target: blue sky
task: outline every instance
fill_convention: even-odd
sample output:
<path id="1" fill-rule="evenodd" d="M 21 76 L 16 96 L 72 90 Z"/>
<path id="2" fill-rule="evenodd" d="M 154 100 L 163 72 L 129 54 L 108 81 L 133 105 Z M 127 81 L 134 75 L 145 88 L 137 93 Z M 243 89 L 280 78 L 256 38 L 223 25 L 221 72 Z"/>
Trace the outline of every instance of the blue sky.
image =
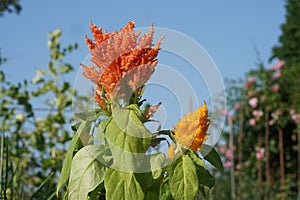
<path id="1" fill-rule="evenodd" d="M 9 58 L 8 62 L 1 67 L 11 82 L 17 82 L 23 79 L 31 79 L 35 74 L 35 68 L 46 68 L 49 58 L 49 52 L 47 48 L 47 33 L 59 28 L 63 31 L 62 40 L 63 46 L 75 42 L 79 44 L 79 49 L 66 58 L 65 61 L 71 63 L 74 67 L 80 69 L 79 65 L 89 53 L 84 41 L 84 34 L 90 35 L 89 26 L 89 20 L 109 31 L 118 30 L 131 20 L 135 20 L 137 27 L 148 27 L 152 21 L 155 26 L 172 29 L 183 33 L 197 41 L 208 53 L 216 64 L 223 78 L 242 78 L 247 71 L 254 67 L 257 60 L 253 46 L 254 42 L 262 60 L 266 63 L 271 54 L 271 48 L 276 44 L 281 33 L 280 24 L 284 22 L 285 9 L 283 0 L 261 0 L 243 1 L 239 0 L 225 1 L 205 1 L 201 0 L 187 1 L 139 1 L 135 0 L 129 1 L 93 1 L 49 0 L 43 1 L 33 0 L 29 1 L 21 0 L 21 4 L 23 9 L 19 16 L 12 14 L 8 14 L 0 18 L 1 29 L 0 34 L 0 44 L 2 55 Z M 167 59 L 162 61 L 172 66 L 173 61 Z M 68 79 L 74 81 L 75 73 Z"/>

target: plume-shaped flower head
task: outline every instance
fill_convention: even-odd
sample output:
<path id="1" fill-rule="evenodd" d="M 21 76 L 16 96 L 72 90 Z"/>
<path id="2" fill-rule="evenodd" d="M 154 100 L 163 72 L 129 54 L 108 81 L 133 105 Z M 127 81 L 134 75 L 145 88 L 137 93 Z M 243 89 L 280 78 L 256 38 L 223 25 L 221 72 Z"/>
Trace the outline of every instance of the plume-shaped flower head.
<path id="1" fill-rule="evenodd" d="M 208 116 L 208 112 L 206 104 L 204 100 L 204 105 L 193 112 L 188 113 L 185 117 L 181 119 L 179 123 L 174 128 L 174 137 L 177 143 L 178 143 L 184 147 L 184 148 L 188 148 L 193 150 L 194 151 L 200 150 L 203 143 L 207 137 L 206 133 L 210 122 Z"/>
<path id="2" fill-rule="evenodd" d="M 134 30 L 134 21 L 130 21 L 126 26 L 119 31 L 114 31 L 110 33 L 106 31 L 102 31 L 102 28 L 98 28 L 95 24 L 91 23 L 91 31 L 94 38 L 93 40 L 85 36 L 86 42 L 89 48 L 91 55 L 92 66 L 86 66 L 82 64 L 81 65 L 84 69 L 83 75 L 91 80 L 96 84 L 95 99 L 99 106 L 103 104 L 102 98 L 110 100 L 117 90 L 121 93 L 127 88 L 131 88 L 131 92 L 144 85 L 154 71 L 154 68 L 158 62 L 156 58 L 160 48 L 161 38 L 157 41 L 155 45 L 152 44 L 154 31 L 153 24 L 151 26 L 150 31 L 142 36 L 140 36 L 140 32 L 136 33 Z"/>

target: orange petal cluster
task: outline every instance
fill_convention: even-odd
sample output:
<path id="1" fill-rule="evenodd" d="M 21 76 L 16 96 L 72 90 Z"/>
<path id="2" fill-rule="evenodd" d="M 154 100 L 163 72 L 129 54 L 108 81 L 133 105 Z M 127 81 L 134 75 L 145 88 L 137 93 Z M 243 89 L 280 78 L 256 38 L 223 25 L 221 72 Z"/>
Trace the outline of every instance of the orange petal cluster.
<path id="1" fill-rule="evenodd" d="M 160 48 L 161 38 L 157 41 L 155 45 L 152 44 L 153 40 L 154 29 L 152 24 L 149 32 L 140 37 L 141 32 L 137 33 L 134 30 L 134 21 L 130 21 L 126 26 L 119 31 L 114 31 L 110 33 L 106 31 L 102 32 L 102 28 L 98 28 L 95 24 L 91 23 L 91 31 L 95 40 L 90 39 L 85 35 L 86 42 L 89 48 L 92 57 L 91 60 L 94 64 L 93 66 L 86 66 L 82 64 L 81 65 L 84 69 L 83 75 L 93 81 L 99 88 L 103 88 L 106 94 L 106 99 L 111 99 L 113 93 L 117 85 L 121 87 L 119 83 L 120 79 L 126 80 L 127 85 L 134 89 L 143 85 L 150 77 L 154 70 L 154 68 L 158 62 L 156 58 Z M 97 94 L 95 94 L 96 102 L 101 97 Z"/>
<path id="2" fill-rule="evenodd" d="M 192 113 L 190 113 L 187 115 L 182 119 L 180 121 L 174 128 L 174 136 L 175 140 L 185 148 L 189 148 L 193 150 L 194 151 L 200 150 L 203 143 L 207 137 L 206 133 L 210 122 L 208 118 L 208 111 L 206 106 L 206 102 L 204 100 L 204 105 L 201 107 L 197 109 Z"/>

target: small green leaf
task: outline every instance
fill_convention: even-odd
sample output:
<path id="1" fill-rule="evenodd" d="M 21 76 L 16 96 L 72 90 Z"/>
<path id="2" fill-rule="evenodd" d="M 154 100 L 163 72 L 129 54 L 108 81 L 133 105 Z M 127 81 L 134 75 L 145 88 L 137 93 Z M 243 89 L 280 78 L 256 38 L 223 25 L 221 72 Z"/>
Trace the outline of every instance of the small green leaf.
<path id="1" fill-rule="evenodd" d="M 57 73 L 53 62 L 49 62 L 48 67 L 48 69 L 50 73 L 53 77 L 57 77 Z"/>
<path id="2" fill-rule="evenodd" d="M 153 179 L 157 179 L 161 176 L 162 172 L 162 169 L 164 165 L 166 159 L 165 154 L 161 153 L 157 154 L 152 154 L 150 158 L 151 171 L 152 173 Z"/>
<path id="3" fill-rule="evenodd" d="M 104 179 L 104 183 L 106 191 L 106 199 L 109 200 L 137 200 L 144 199 L 144 194 L 142 189 L 140 185 L 137 181 L 133 173 L 130 173 L 119 171 L 115 169 L 110 168 L 107 172 Z"/>
<path id="4" fill-rule="evenodd" d="M 72 139 L 70 144 L 65 158 L 64 161 L 60 176 L 59 181 L 57 186 L 56 195 L 58 196 L 59 191 L 62 186 L 68 181 L 71 167 L 71 164 L 75 147 L 76 147 L 76 144 L 79 139 L 81 133 L 84 129 L 86 125 L 86 122 L 82 122 L 79 127 Z"/>
<path id="5" fill-rule="evenodd" d="M 58 71 L 59 69 L 59 72 L 63 74 L 68 73 L 72 71 L 73 71 L 73 67 L 69 64 L 65 63 L 64 64 L 59 66 Z"/>
<path id="6" fill-rule="evenodd" d="M 203 158 L 209 162 L 215 167 L 223 174 L 224 172 L 224 170 L 222 162 L 219 155 L 215 149 L 207 145 L 202 145 L 201 153 L 206 156 L 203 156 L 205 157 Z"/>
<path id="7" fill-rule="evenodd" d="M 159 197 L 160 200 L 173 200 L 173 198 L 170 191 L 169 178 L 165 178 L 160 188 Z"/>
<path id="8" fill-rule="evenodd" d="M 172 173 L 170 173 L 170 188 L 172 195 L 175 200 L 194 200 L 198 189 L 198 180 L 197 176 L 196 167 L 191 158 L 187 155 L 183 155 L 177 159 L 179 160 L 174 162 L 174 165 L 172 165 L 170 171 L 171 169 Z"/>
<path id="9" fill-rule="evenodd" d="M 69 184 L 68 189 L 69 187 L 69 199 L 79 200 L 88 199 L 88 193 L 93 191 L 97 186 L 103 182 L 106 171 L 106 167 L 103 158 L 105 155 L 107 150 L 104 146 L 96 145 L 88 145 L 78 151 L 73 158 L 72 163 L 70 174 Z"/>

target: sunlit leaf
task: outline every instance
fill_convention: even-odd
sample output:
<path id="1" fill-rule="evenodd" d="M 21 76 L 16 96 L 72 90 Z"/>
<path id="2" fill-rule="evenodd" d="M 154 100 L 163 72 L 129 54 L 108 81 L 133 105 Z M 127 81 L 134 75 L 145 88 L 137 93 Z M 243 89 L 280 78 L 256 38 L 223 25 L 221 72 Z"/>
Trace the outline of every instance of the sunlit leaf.
<path id="1" fill-rule="evenodd" d="M 86 126 L 86 122 L 82 122 L 79 127 L 74 136 L 70 144 L 65 158 L 61 172 L 59 181 L 57 186 L 56 195 L 58 195 L 58 193 L 62 186 L 68 181 L 70 172 L 73 155 L 75 147 L 81 133 L 85 127 Z"/>
<path id="2" fill-rule="evenodd" d="M 105 176 L 104 182 L 106 191 L 106 199 L 109 200 L 135 200 L 144 199 L 144 194 L 142 189 L 140 185 L 137 181 L 133 173 L 124 172 L 116 170 L 117 169 L 110 168 L 107 172 Z"/>
<path id="3" fill-rule="evenodd" d="M 88 193 L 94 190 L 97 186 L 103 182 L 106 171 L 106 167 L 104 161 L 103 163 L 103 158 L 106 153 L 107 149 L 103 146 L 97 145 L 88 145 L 78 151 L 73 158 L 72 163 L 70 174 L 69 187 L 68 185 L 69 191 L 69 199 L 80 200 L 87 199 Z"/>
<path id="4" fill-rule="evenodd" d="M 195 197 L 198 189 L 198 180 L 197 176 L 196 167 L 191 158 L 187 155 L 183 155 L 171 165 L 170 171 L 172 171 L 172 173 L 170 173 L 170 187 L 171 193 L 172 195 L 175 200 L 194 200 Z"/>

